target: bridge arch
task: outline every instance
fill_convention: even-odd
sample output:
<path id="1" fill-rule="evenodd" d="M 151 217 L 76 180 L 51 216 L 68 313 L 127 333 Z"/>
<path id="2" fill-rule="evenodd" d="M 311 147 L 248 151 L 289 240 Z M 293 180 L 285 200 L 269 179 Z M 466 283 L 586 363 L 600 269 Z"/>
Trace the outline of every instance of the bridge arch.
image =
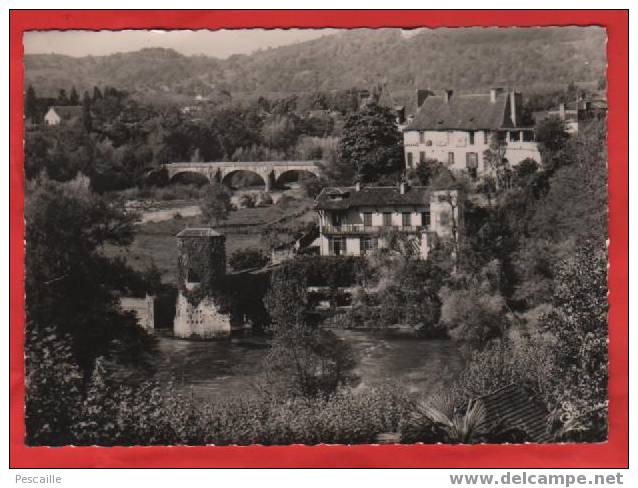
<path id="1" fill-rule="evenodd" d="M 298 168 L 300 169 L 290 168 L 292 169 L 287 169 L 281 172 L 276 176 L 275 183 L 279 185 L 295 181 L 300 181 L 306 178 L 311 178 L 317 180 L 319 179 L 319 173 L 313 169 L 307 168 Z"/>
<path id="2" fill-rule="evenodd" d="M 200 171 L 194 171 L 184 170 L 173 174 L 170 178 L 169 181 L 170 184 L 179 183 L 196 184 L 201 186 L 210 183 L 210 180 L 207 175 Z"/>
<path id="3" fill-rule="evenodd" d="M 243 175 L 250 176 L 255 180 L 259 179 L 263 185 L 266 190 L 270 190 L 270 185 L 269 176 L 264 175 L 259 172 L 250 169 L 242 168 L 237 168 L 226 172 L 225 171 L 221 178 L 221 183 L 231 188 L 231 182 L 234 177 Z M 258 178 L 254 178 L 255 176 Z"/>

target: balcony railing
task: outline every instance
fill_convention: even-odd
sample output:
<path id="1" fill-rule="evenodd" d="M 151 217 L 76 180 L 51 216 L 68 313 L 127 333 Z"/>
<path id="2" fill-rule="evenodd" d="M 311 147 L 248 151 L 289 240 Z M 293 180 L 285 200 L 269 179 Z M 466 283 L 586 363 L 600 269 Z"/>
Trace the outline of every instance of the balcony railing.
<path id="1" fill-rule="evenodd" d="M 321 230 L 323 234 L 376 234 L 388 231 L 412 232 L 414 233 L 423 231 L 428 229 L 426 227 L 420 226 L 366 226 L 359 224 L 344 224 L 339 226 L 331 225 L 326 225 L 322 226 Z"/>

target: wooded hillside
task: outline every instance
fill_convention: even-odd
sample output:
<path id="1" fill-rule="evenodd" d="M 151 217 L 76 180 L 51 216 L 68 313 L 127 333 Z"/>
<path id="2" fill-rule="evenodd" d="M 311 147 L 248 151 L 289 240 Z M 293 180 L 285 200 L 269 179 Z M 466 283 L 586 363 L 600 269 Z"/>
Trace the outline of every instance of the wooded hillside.
<path id="1" fill-rule="evenodd" d="M 514 29 L 484 28 L 420 30 L 407 36 L 394 29 L 358 29 L 325 36 L 315 40 L 256 52 L 250 55 L 235 55 L 223 60 L 204 56 L 184 56 L 172 50 L 157 48 L 98 57 L 89 56 L 80 58 L 51 54 L 25 55 L 25 80 L 43 95 L 55 95 L 60 86 L 75 85 L 80 93 L 95 86 L 111 85 L 132 92 L 212 96 L 227 91 L 237 98 L 248 93 L 253 95 L 369 87 L 384 80 L 398 101 L 406 101 L 416 87 L 468 89 L 482 89 L 498 85 L 539 92 L 572 83 L 594 86 L 606 75 L 605 31 L 596 27 L 553 27 L 540 29 Z"/>

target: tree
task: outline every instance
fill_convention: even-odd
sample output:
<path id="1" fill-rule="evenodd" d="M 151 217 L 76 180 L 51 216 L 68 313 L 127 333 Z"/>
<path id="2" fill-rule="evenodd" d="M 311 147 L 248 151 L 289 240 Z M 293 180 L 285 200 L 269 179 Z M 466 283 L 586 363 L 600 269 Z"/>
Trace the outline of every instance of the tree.
<path id="1" fill-rule="evenodd" d="M 61 105 L 68 105 L 69 103 L 68 96 L 67 98 L 66 90 L 62 89 L 60 89 L 58 94 L 58 98 L 57 102 Z"/>
<path id="2" fill-rule="evenodd" d="M 424 161 L 419 162 L 415 169 L 415 173 L 418 179 L 420 184 L 424 186 L 428 186 L 440 171 L 446 167 L 440 162 L 434 159 L 427 159 Z"/>
<path id="3" fill-rule="evenodd" d="M 564 435 L 592 441 L 603 441 L 606 437 L 606 424 L 608 368 L 608 342 L 607 258 L 606 251 L 587 242 L 569 259 L 560 264 L 557 274 L 553 304 L 555 309 L 545 319 L 545 329 L 556 337 L 556 357 L 559 368 L 563 371 L 565 378 L 560 387 L 561 398 L 560 409 L 572 432 Z"/>
<path id="4" fill-rule="evenodd" d="M 497 292 L 491 292 L 487 286 L 471 282 L 467 288 L 454 289 L 447 287 L 442 288 L 440 294 L 441 304 L 441 321 L 446 326 L 451 337 L 456 340 L 466 342 L 475 347 L 482 347 L 492 339 L 499 337 L 507 327 L 506 306 L 504 298 Z"/>
<path id="5" fill-rule="evenodd" d="M 90 96 L 87 91 L 85 91 L 83 96 L 82 107 L 82 116 L 83 124 L 87 132 L 91 132 L 92 128 L 91 102 Z"/>
<path id="6" fill-rule="evenodd" d="M 509 186 L 511 171 L 509 163 L 505 157 L 507 148 L 506 144 L 507 144 L 502 134 L 498 133 L 494 133 L 491 137 L 489 147 L 484 152 L 483 156 L 485 161 L 489 166 L 496 185 L 496 190 L 499 191 Z"/>
<path id="7" fill-rule="evenodd" d="M 39 117 L 38 108 L 38 102 L 36 94 L 34 89 L 32 85 L 29 85 L 26 92 L 24 110 L 25 118 L 29 119 L 33 122 L 37 122 Z"/>
<path id="8" fill-rule="evenodd" d="M 203 196 L 200 201 L 199 206 L 205 220 L 210 224 L 219 225 L 219 222 L 227 219 L 229 211 L 232 209 L 230 194 L 228 190 L 219 183 L 215 183 L 205 186 L 203 192 Z"/>
<path id="9" fill-rule="evenodd" d="M 250 268 L 260 268 L 267 264 L 269 260 L 260 250 L 247 248 L 248 249 L 239 249 L 232 254 L 229 260 L 229 264 L 235 271 Z"/>
<path id="10" fill-rule="evenodd" d="M 312 397 L 333 394 L 339 386 L 353 382 L 354 378 L 351 372 L 355 365 L 353 354 L 346 342 L 337 339 L 332 333 L 314 327 L 309 318 L 309 307 L 306 276 L 302 267 L 294 261 L 289 261 L 273 272 L 264 302 L 271 319 L 270 331 L 274 334 L 272 348 L 264 364 L 264 392 L 276 398 L 282 395 Z"/>
<path id="11" fill-rule="evenodd" d="M 69 104 L 74 106 L 79 105 L 80 101 L 79 96 L 76 90 L 75 86 L 73 86 L 70 93 L 69 98 Z"/>
<path id="12" fill-rule="evenodd" d="M 93 92 L 93 96 L 92 101 L 95 102 L 102 99 L 103 97 L 102 93 L 98 87 L 96 86 L 94 86 Z"/>
<path id="13" fill-rule="evenodd" d="M 534 159 L 530 158 L 526 158 L 514 167 L 513 175 L 515 184 L 520 187 L 525 187 L 529 186 L 539 169 L 539 165 Z"/>
<path id="14" fill-rule="evenodd" d="M 569 138 L 564 121 L 556 117 L 550 117 L 539 122 L 536 127 L 536 138 L 539 143 L 544 167 L 547 170 L 551 171 L 564 164 L 564 159 L 569 159 L 569 155 L 563 154 Z"/>
<path id="15" fill-rule="evenodd" d="M 133 238 L 132 216 L 125 214 L 120 207 L 91 192 L 87 177 L 79 176 L 74 181 L 59 183 L 41 177 L 28 183 L 26 191 L 25 219 L 27 223 L 25 235 L 26 246 L 25 281 L 27 326 L 30 331 L 40 331 L 47 327 L 54 327 L 60 337 L 68 337 L 75 361 L 85 375 L 90 374 L 96 357 L 103 356 L 128 364 L 141 365 L 150 342 L 146 333 L 138 327 L 133 316 L 120 311 L 118 304 L 118 293 L 127 293 L 131 284 L 129 277 L 134 274 L 121 260 L 108 258 L 103 253 L 103 245 L 126 246 Z"/>
<path id="16" fill-rule="evenodd" d="M 387 108 L 374 103 L 367 105 L 357 112 L 351 114 L 346 121 L 341 139 L 338 146 L 338 159 L 340 163 L 352 166 L 357 178 L 364 182 L 375 181 L 382 176 L 397 173 L 402 170 L 403 164 L 402 135 L 397 128 L 394 114 Z"/>

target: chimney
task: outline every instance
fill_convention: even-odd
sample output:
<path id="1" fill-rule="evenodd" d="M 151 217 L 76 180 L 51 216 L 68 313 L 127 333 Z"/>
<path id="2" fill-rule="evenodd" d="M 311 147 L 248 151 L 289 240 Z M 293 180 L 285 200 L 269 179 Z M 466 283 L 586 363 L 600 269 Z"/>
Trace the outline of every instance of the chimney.
<path id="1" fill-rule="evenodd" d="M 511 91 L 509 95 L 510 101 L 510 117 L 514 127 L 516 127 L 521 120 L 520 114 L 522 106 L 522 96 L 519 92 Z"/>
<path id="2" fill-rule="evenodd" d="M 405 194 L 408 189 L 408 185 L 406 181 L 404 180 L 402 180 L 399 185 L 400 194 L 403 195 Z"/>
<path id="3" fill-rule="evenodd" d="M 560 120 L 565 120 L 565 115 L 566 108 L 565 103 L 560 103 L 559 108 L 559 116 Z"/>
<path id="4" fill-rule="evenodd" d="M 359 192 L 360 190 L 361 192 L 361 183 L 358 179 L 355 183 L 355 191 Z"/>
<path id="5" fill-rule="evenodd" d="M 503 88 L 492 88 L 490 91 L 490 99 L 491 103 L 495 103 L 498 95 L 503 92 Z"/>
<path id="6" fill-rule="evenodd" d="M 416 90 L 417 100 L 417 109 L 421 107 L 423 103 L 431 93 L 429 90 L 425 89 L 418 89 Z"/>
<path id="7" fill-rule="evenodd" d="M 453 90 L 452 90 L 449 89 L 444 91 L 444 99 L 445 103 L 449 103 L 453 95 Z"/>

